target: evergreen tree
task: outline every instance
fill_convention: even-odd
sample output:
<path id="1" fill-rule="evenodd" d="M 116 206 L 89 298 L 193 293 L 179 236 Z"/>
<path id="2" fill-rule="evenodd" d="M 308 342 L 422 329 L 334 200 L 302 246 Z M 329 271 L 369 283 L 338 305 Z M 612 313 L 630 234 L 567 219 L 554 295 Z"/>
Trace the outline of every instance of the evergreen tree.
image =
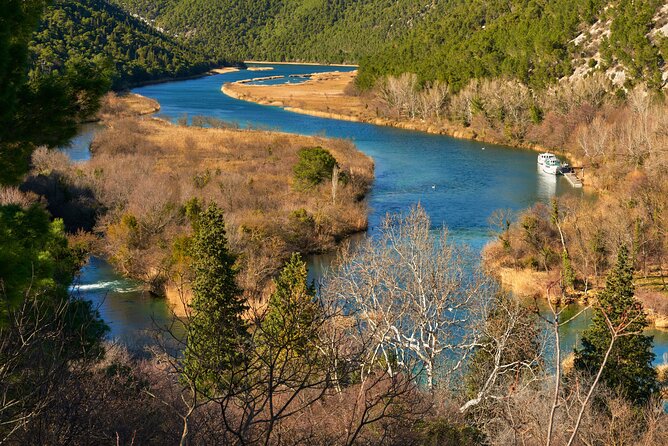
<path id="1" fill-rule="evenodd" d="M 262 324 L 263 336 L 266 345 L 277 350 L 284 350 L 291 356 L 300 356 L 306 354 L 309 347 L 309 342 L 313 339 L 315 327 L 314 323 L 317 317 L 317 306 L 314 300 L 315 296 L 315 288 L 307 284 L 307 269 L 306 264 L 298 253 L 294 253 L 275 281 L 276 289 L 270 298 L 267 313 Z"/>
<path id="2" fill-rule="evenodd" d="M 575 368 L 585 373 L 595 374 L 600 366 L 611 339 L 611 334 L 605 319 L 606 314 L 614 328 L 629 325 L 622 331 L 627 334 L 617 339 L 600 378 L 607 387 L 619 391 L 631 401 L 637 404 L 644 404 L 658 388 L 656 372 L 651 363 L 655 356 L 652 350 L 653 337 L 641 334 L 648 325 L 641 305 L 634 297 L 633 274 L 633 265 L 626 247 L 622 246 L 619 251 L 616 265 L 607 277 L 605 289 L 598 295 L 599 307 L 594 314 L 591 327 L 583 334 L 582 348 L 575 351 Z"/>
<path id="3" fill-rule="evenodd" d="M 315 300 L 315 288 L 307 284 L 307 266 L 298 254 L 293 254 L 275 281 L 276 290 L 271 295 L 266 313 L 254 338 L 255 344 L 252 378 L 258 392 L 275 397 L 277 388 L 299 389 L 299 392 L 306 389 L 324 389 L 329 379 L 326 357 L 321 349 L 317 347 L 317 334 L 322 322 L 322 312 Z"/>
<path id="4" fill-rule="evenodd" d="M 64 60 L 59 70 L 40 65 L 30 67 L 30 39 L 38 25 L 43 10 L 48 0 L 9 0 L 0 5 L 0 105 L 0 183 L 5 184 L 19 183 L 29 167 L 30 156 L 35 146 L 40 145 L 55 146 L 66 142 L 75 135 L 77 123 L 96 113 L 101 96 L 109 89 L 112 69 L 107 60 L 99 57 L 81 58 L 74 57 Z M 51 52 L 44 56 L 50 58 Z"/>
<path id="5" fill-rule="evenodd" d="M 193 380 L 199 388 L 214 392 L 228 386 L 226 372 L 238 365 L 242 359 L 242 348 L 247 335 L 247 326 L 241 315 L 248 309 L 235 280 L 237 273 L 235 265 L 236 256 L 229 251 L 224 222 L 223 213 L 215 204 L 211 204 L 198 215 L 190 250 L 193 279 L 192 285 L 193 297 L 191 305 L 193 313 L 188 323 L 187 345 L 184 355 L 184 372 L 189 380 Z"/>

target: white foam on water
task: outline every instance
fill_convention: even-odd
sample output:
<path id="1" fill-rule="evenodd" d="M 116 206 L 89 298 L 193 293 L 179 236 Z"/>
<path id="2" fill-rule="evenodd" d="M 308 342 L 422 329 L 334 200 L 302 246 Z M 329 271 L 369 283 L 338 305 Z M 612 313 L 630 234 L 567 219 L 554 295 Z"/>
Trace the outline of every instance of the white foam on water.
<path id="1" fill-rule="evenodd" d="M 118 280 L 108 281 L 100 282 L 89 284 L 75 284 L 69 287 L 70 291 L 74 292 L 101 291 L 111 291 L 119 293 L 128 293 L 138 291 L 141 289 L 136 286 L 128 286 L 127 282 L 122 281 Z"/>

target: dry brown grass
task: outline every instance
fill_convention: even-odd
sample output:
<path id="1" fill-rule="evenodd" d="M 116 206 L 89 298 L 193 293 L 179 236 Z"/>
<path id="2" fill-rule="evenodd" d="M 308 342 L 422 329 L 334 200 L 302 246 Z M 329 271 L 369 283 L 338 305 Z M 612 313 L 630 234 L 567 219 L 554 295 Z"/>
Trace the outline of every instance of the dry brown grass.
<path id="1" fill-rule="evenodd" d="M 668 329 L 668 292 L 658 289 L 654 289 L 646 285 L 647 279 L 640 279 L 636 281 L 636 287 L 643 287 L 637 289 L 636 294 L 637 299 L 640 301 L 648 314 L 648 320 L 654 324 L 656 328 L 661 328 Z"/>
<path id="2" fill-rule="evenodd" d="M 646 288 L 639 288 L 636 292 L 636 296 L 643 304 L 645 308 L 651 309 L 660 314 L 668 315 L 668 292 Z M 642 283 L 642 279 L 635 282 L 637 287 Z"/>
<path id="3" fill-rule="evenodd" d="M 164 289 L 165 283 L 181 267 L 174 253 L 174 243 L 189 233 L 190 228 L 184 213 L 184 204 L 195 197 L 205 203 L 215 202 L 225 211 L 228 236 L 233 250 L 240 254 L 240 285 L 249 293 L 249 297 L 262 300 L 267 282 L 291 252 L 313 253 L 333 249 L 339 241 L 348 235 L 367 228 L 367 205 L 362 199 L 369 189 L 373 176 L 373 162 L 348 141 L 261 131 L 185 127 L 172 125 L 157 119 L 124 118 L 108 122 L 108 129 L 97 136 L 92 146 L 94 157 L 83 166 L 59 168 L 72 184 L 87 184 L 106 211 L 98 221 L 97 229 L 104 234 L 103 252 L 123 273 L 153 284 L 155 289 Z M 326 182 L 310 190 L 299 190 L 293 187 L 293 167 L 297 162 L 300 148 L 322 146 L 334 156 L 348 181 L 339 184 L 334 202 L 331 182 Z"/>
<path id="4" fill-rule="evenodd" d="M 303 112 L 310 111 L 314 114 L 329 114 L 353 117 L 362 120 L 375 119 L 374 108 L 369 106 L 368 99 L 355 94 L 350 94 L 357 71 L 350 72 L 317 74 L 305 82 L 297 84 L 257 85 L 236 82 L 223 85 L 223 91 L 232 96 L 261 104 L 281 106 Z"/>
<path id="5" fill-rule="evenodd" d="M 102 101 L 101 108 L 97 115 L 99 119 L 104 121 L 124 117 L 137 116 L 151 114 L 157 112 L 160 108 L 159 103 L 152 99 L 132 93 L 115 93 L 111 92 L 104 96 Z"/>
<path id="6" fill-rule="evenodd" d="M 6 186 L 0 186 L 0 206 L 17 205 L 23 208 L 26 208 L 38 201 L 39 197 L 32 193 L 23 192 L 16 187 Z"/>
<path id="7" fill-rule="evenodd" d="M 494 271 L 504 288 L 512 291 L 514 296 L 521 297 L 527 297 L 532 298 L 536 297 L 545 298 L 547 289 L 550 283 L 554 281 L 559 275 L 551 274 L 541 271 L 536 271 L 528 269 L 499 268 Z"/>

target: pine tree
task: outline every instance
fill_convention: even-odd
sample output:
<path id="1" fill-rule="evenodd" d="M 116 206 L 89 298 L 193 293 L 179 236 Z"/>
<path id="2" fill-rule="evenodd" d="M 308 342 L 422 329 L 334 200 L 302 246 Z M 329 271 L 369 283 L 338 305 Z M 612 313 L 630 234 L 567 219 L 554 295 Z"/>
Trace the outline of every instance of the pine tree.
<path id="1" fill-rule="evenodd" d="M 192 285 L 193 297 L 191 304 L 193 313 L 188 323 L 187 345 L 184 355 L 184 374 L 204 391 L 215 391 L 228 387 L 227 373 L 239 364 L 242 359 L 242 348 L 248 335 L 247 326 L 242 316 L 247 307 L 235 280 L 237 272 L 235 265 L 236 258 L 229 250 L 224 223 L 223 212 L 213 203 L 199 214 L 190 250 L 193 279 Z"/>
<path id="2" fill-rule="evenodd" d="M 276 351 L 285 351 L 290 356 L 298 356 L 307 354 L 310 342 L 313 338 L 317 316 L 317 306 L 314 301 L 315 289 L 307 284 L 307 269 L 306 264 L 298 253 L 295 253 L 284 267 L 279 276 L 275 281 L 276 288 L 269 301 L 268 310 L 262 325 L 263 335 L 267 345 L 272 347 Z"/>
<path id="3" fill-rule="evenodd" d="M 600 366 L 611 339 L 611 334 L 605 319 L 606 314 L 614 328 L 628 324 L 624 331 L 625 335 L 617 338 L 601 377 L 602 382 L 609 388 L 619 391 L 632 402 L 642 405 L 658 390 L 656 371 L 651 365 L 655 356 L 652 350 L 653 337 L 641 334 L 648 325 L 641 304 L 634 298 L 633 267 L 627 248 L 623 245 L 619 251 L 616 265 L 607 277 L 605 289 L 598 295 L 599 307 L 594 314 L 591 326 L 583 334 L 581 349 L 576 349 L 575 364 L 576 369 L 585 373 L 595 374 Z"/>

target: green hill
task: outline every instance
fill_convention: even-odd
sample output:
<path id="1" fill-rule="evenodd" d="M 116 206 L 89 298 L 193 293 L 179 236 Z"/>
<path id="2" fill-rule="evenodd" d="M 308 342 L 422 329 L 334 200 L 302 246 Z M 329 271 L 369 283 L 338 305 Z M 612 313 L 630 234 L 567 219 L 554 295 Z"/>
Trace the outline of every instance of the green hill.
<path id="1" fill-rule="evenodd" d="M 538 88 L 572 74 L 576 67 L 586 62 L 589 68 L 580 71 L 583 76 L 594 69 L 606 71 L 612 77 L 615 70 L 625 71 L 628 83 L 641 79 L 656 87 L 661 87 L 661 77 L 668 54 L 665 35 L 653 32 L 665 19 L 658 16 L 662 0 L 505 0 L 493 2 L 482 0 L 452 0 L 439 4 L 438 10 L 418 26 L 363 61 L 359 80 L 364 87 L 370 85 L 376 77 L 389 73 L 394 74 L 409 71 L 419 74 L 422 80 L 440 79 L 446 81 L 457 90 L 471 78 L 490 77 L 513 77 Z M 598 30 L 599 35 L 592 39 L 592 30 Z"/>
<path id="2" fill-rule="evenodd" d="M 354 62 L 379 50 L 389 41 L 396 39 L 425 17 L 433 9 L 422 1 L 410 0 L 164 0 L 155 2 L 150 0 L 113 0 L 120 6 L 143 17 L 154 19 L 157 26 L 163 27 L 167 31 L 203 45 L 211 51 L 241 59 L 258 59 L 284 61 Z"/>
<path id="3" fill-rule="evenodd" d="M 660 87 L 668 50 L 665 35 L 655 32 L 666 20 L 658 15 L 662 0 L 501 0 L 493 2 L 484 0 L 130 0 L 112 0 L 126 9 L 150 20 L 167 31 L 220 56 L 242 59 L 258 59 L 284 61 L 357 62 L 362 65 L 359 80 L 362 87 L 370 87 L 378 76 L 409 71 L 417 72 L 423 81 L 437 79 L 444 80 L 457 90 L 471 78 L 504 76 L 517 78 L 533 86 L 541 86 L 573 73 L 576 67 L 585 64 L 590 68 L 625 71 L 625 80 L 644 79 Z M 585 42 L 591 27 L 596 24 L 610 34 L 584 49 L 572 41 L 580 34 Z"/>
<path id="4" fill-rule="evenodd" d="M 437 12 L 426 21 L 377 53 L 365 60 L 360 78 L 361 84 L 369 84 L 376 76 L 389 73 L 396 74 L 408 71 L 417 73 L 425 80 L 435 79 L 446 80 L 452 87 L 459 88 L 472 78 L 505 76 L 518 78 L 527 83 L 542 85 L 571 73 L 569 41 L 576 36 L 580 27 L 594 21 L 605 0 L 504 0 L 493 2 L 482 0 L 453 0 L 439 4 Z"/>
<path id="5" fill-rule="evenodd" d="M 163 78 L 187 76 L 202 73 L 213 67 L 225 64 L 227 59 L 211 55 L 192 42 L 185 43 L 158 30 L 148 23 L 130 15 L 123 10 L 102 0 L 56 0 L 45 12 L 39 29 L 34 35 L 30 46 L 33 70 L 47 71 L 62 70 L 68 60 L 80 57 L 91 59 L 100 55 L 105 56 L 115 64 L 117 74 L 114 80 L 114 87 L 119 88 L 139 83 Z"/>

